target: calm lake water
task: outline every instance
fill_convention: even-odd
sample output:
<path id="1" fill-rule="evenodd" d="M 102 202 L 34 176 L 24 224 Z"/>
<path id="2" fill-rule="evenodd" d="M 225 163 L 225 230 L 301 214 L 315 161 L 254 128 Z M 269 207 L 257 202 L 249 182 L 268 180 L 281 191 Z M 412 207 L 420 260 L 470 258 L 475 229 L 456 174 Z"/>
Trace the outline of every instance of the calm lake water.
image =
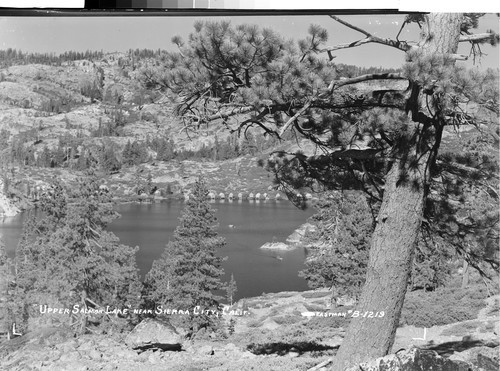
<path id="1" fill-rule="evenodd" d="M 216 202 L 211 205 L 215 208 L 219 224 L 218 234 L 225 237 L 227 243 L 219 255 L 229 257 L 223 264 L 226 275 L 223 279 L 228 281 L 233 273 L 238 286 L 237 299 L 259 295 L 264 292 L 299 291 L 307 289 L 306 281 L 298 276 L 298 271 L 303 270 L 306 253 L 302 248 L 287 252 L 263 250 L 259 248 L 266 242 L 283 241 L 315 211 L 311 208 L 301 211 L 287 201 L 235 202 Z M 184 204 L 177 201 L 149 204 L 124 204 L 116 206 L 121 218 L 113 222 L 110 228 L 124 244 L 141 247 L 136 258 L 142 277 L 150 270 L 153 261 L 161 255 L 166 244 L 172 237 Z M 7 247 L 8 254 L 12 257 L 21 234 L 24 215 L 0 220 L 0 232 Z M 233 224 L 234 228 L 228 226 Z"/>

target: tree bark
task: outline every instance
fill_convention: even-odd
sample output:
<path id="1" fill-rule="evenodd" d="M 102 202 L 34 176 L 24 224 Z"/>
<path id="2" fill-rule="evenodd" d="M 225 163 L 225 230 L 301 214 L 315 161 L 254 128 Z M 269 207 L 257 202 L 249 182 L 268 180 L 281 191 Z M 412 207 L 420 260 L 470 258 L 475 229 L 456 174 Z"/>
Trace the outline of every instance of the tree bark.
<path id="1" fill-rule="evenodd" d="M 335 364 L 340 366 L 339 370 L 343 370 L 347 366 L 385 355 L 389 352 L 393 344 L 410 275 L 412 258 L 420 227 L 424 203 L 424 180 L 417 170 L 414 174 L 413 181 L 400 184 L 401 174 L 406 170 L 405 165 L 398 161 L 392 165 L 386 179 L 386 187 L 382 204 L 378 217 L 377 225 L 372 238 L 369 263 L 365 285 L 363 289 L 357 311 L 352 314 L 351 322 L 342 345 L 337 355 Z M 425 163 L 420 168 L 425 171 Z"/>
<path id="2" fill-rule="evenodd" d="M 466 259 L 464 259 L 463 263 L 463 267 L 461 288 L 465 288 L 468 286 L 469 280 L 469 265 Z"/>
<path id="3" fill-rule="evenodd" d="M 384 195 L 376 226 L 371 243 L 369 264 L 365 283 L 358 306 L 354 312 L 344 340 L 334 361 L 333 370 L 343 370 L 356 364 L 387 355 L 393 345 L 410 276 L 412 260 L 422 219 L 429 180 L 429 163 L 434 161 L 438 145 L 434 146 L 434 139 L 438 144 L 440 138 L 435 137 L 432 141 L 428 139 L 428 146 L 416 145 L 407 148 L 392 165 L 386 177 Z M 456 52 L 460 34 L 461 14 L 429 14 L 423 24 L 419 47 L 425 55 L 430 53 L 451 54 Z M 427 113 L 422 102 L 422 92 L 414 103 L 418 111 Z M 419 157 L 416 165 L 411 166 L 403 160 L 407 155 Z"/>

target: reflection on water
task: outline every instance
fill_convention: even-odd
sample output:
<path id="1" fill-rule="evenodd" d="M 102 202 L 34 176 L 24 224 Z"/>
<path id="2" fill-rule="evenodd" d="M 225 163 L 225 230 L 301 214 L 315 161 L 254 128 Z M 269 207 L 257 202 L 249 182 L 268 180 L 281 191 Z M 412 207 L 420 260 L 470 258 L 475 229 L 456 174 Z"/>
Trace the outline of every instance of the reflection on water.
<path id="1" fill-rule="evenodd" d="M 255 202 L 227 201 L 213 203 L 219 223 L 219 234 L 226 238 L 227 244 L 221 251 L 221 256 L 229 257 L 223 264 L 226 274 L 223 280 L 228 280 L 233 273 L 238 285 L 237 298 L 259 295 L 263 292 L 272 292 L 307 289 L 306 282 L 297 276 L 298 271 L 302 269 L 306 251 L 302 249 L 286 252 L 271 251 L 259 249 L 264 243 L 272 241 L 282 241 L 309 217 L 314 211 L 310 208 L 302 212 L 286 201 L 267 201 Z M 120 239 L 122 243 L 140 247 L 137 258 L 142 277 L 150 270 L 153 260 L 160 256 L 167 242 L 171 239 L 183 206 L 183 202 L 168 202 L 141 204 L 134 203 L 118 205 L 116 210 L 123 216 L 111 224 L 110 228 Z M 9 255 L 13 255 L 22 231 L 22 225 L 25 215 L 23 214 L 0 221 L 0 230 Z"/>

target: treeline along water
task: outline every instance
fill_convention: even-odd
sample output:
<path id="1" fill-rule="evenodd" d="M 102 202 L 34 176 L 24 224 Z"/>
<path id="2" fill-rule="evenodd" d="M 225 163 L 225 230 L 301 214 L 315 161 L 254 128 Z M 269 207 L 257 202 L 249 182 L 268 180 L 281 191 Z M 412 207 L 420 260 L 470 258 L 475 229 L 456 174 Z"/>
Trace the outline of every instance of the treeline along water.
<path id="1" fill-rule="evenodd" d="M 300 210 L 287 201 L 244 202 L 213 202 L 219 224 L 218 233 L 226 238 L 227 244 L 220 252 L 221 256 L 228 256 L 223 265 L 226 275 L 223 279 L 228 282 L 233 273 L 239 289 L 235 299 L 259 295 L 264 292 L 299 291 L 308 289 L 306 282 L 298 276 L 298 271 L 304 267 L 305 251 L 301 248 L 287 252 L 263 250 L 259 248 L 266 242 L 283 241 L 313 213 L 313 209 Z M 167 242 L 171 239 L 183 206 L 182 202 L 173 201 L 160 203 L 142 204 L 133 203 L 118 205 L 116 209 L 122 216 L 110 225 L 110 230 L 116 234 L 124 244 L 140 247 L 137 257 L 137 261 L 142 277 L 150 270 L 153 261 L 160 256 Z M 22 231 L 22 225 L 25 215 L 22 214 L 12 218 L 6 218 L 0 222 L 0 232 L 7 248 L 9 255 L 13 256 Z"/>

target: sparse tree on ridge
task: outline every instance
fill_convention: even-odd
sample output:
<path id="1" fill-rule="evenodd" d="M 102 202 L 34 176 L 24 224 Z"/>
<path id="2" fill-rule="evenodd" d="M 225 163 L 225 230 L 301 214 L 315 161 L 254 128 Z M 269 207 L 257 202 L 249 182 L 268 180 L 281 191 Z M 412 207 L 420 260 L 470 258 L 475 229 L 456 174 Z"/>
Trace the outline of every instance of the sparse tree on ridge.
<path id="1" fill-rule="evenodd" d="M 420 39 L 415 41 L 402 40 L 401 29 L 395 29 L 395 39 L 381 38 L 336 16 L 329 16 L 335 21 L 362 34 L 360 40 L 328 47 L 328 32 L 320 27 L 311 25 L 308 37 L 295 45 L 285 41 L 271 30 L 245 25 L 231 26 L 229 22 L 197 22 L 188 42 L 173 38 L 180 51 L 167 54 L 162 69 L 147 69 L 142 79 L 146 86 L 170 90 L 181 98 L 177 111 L 194 128 L 218 119 L 234 131 L 242 132 L 255 125 L 271 135 L 281 137 L 290 131 L 316 145 L 316 152 L 278 152 L 269 160 L 269 169 L 274 172 L 279 185 L 295 187 L 362 189 L 380 206 L 371 243 L 367 276 L 358 307 L 360 312 L 385 313 L 377 319 L 360 316 L 352 319 L 335 361 L 336 369 L 387 354 L 392 347 L 406 291 L 416 244 L 423 227 L 437 233 L 452 222 L 440 223 L 438 216 L 445 209 L 451 217 L 461 202 L 453 204 L 448 188 L 453 182 L 473 184 L 483 190 L 496 203 L 498 198 L 496 171 L 498 167 L 495 161 L 477 163 L 455 156 L 440 156 L 444 130 L 465 125 L 475 125 L 495 133 L 494 123 L 498 121 L 498 72 L 490 70 L 469 72 L 455 64 L 466 57 L 457 54 L 458 43 L 469 42 L 477 53 L 480 43 L 497 44 L 499 35 L 490 31 L 480 34 L 472 34 L 478 23 L 478 14 L 410 14 L 402 26 L 414 22 L 421 28 Z M 335 52 L 369 43 L 398 49 L 407 57 L 401 73 L 374 73 L 342 79 L 332 62 Z M 467 260 L 471 255 L 457 242 L 456 246 Z M 331 61 L 318 57 L 319 52 L 326 54 Z"/>

